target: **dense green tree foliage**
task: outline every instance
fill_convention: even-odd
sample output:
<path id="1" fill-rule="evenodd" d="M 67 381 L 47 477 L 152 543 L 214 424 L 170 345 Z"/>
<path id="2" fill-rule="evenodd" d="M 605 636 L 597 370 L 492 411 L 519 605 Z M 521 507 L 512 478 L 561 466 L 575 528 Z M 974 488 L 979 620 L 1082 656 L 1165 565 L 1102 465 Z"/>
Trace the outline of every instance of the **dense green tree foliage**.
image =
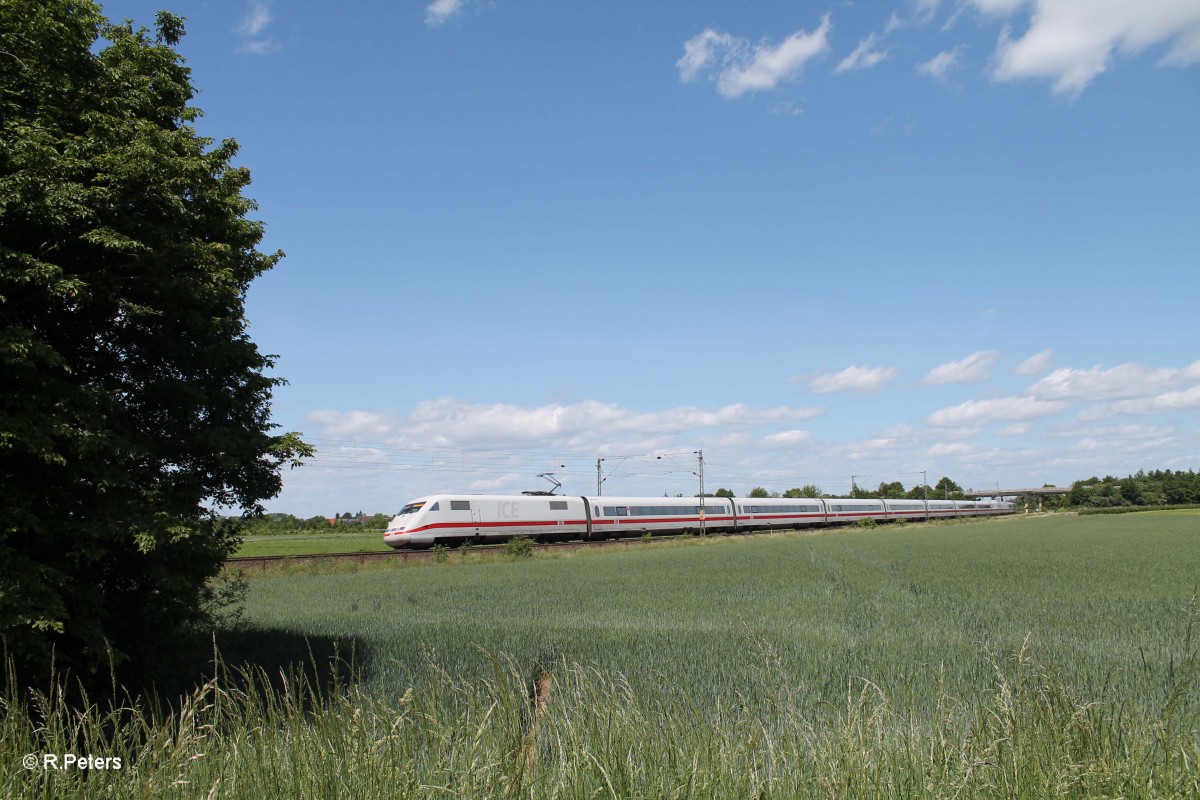
<path id="1" fill-rule="evenodd" d="M 241 522 L 243 536 L 276 535 L 294 533 L 343 533 L 357 529 L 384 530 L 391 517 L 387 514 L 377 514 L 346 518 L 336 515 L 333 522 L 323 516 L 300 518 L 290 514 L 274 513 Z"/>
<path id="2" fill-rule="evenodd" d="M 257 252 L 264 227 L 246 216 L 255 206 L 242 192 L 250 173 L 230 164 L 238 149 L 233 139 L 216 144 L 196 134 L 190 73 L 174 48 L 183 34 L 183 19 L 161 12 L 154 32 L 108 23 L 91 0 L 6 0 L 0 4 L 0 368 L 4 385 L 0 413 L 0 631 L 19 668 L 39 667 L 53 658 L 83 678 L 117 665 L 123 679 L 141 679 L 152 664 L 167 669 L 179 635 L 202 628 L 220 597 L 213 580 L 237 540 L 237 523 L 219 519 L 208 509 L 223 506 L 255 511 L 280 489 L 280 470 L 310 450 L 295 434 L 273 434 L 269 419 L 272 357 L 261 354 L 248 336 L 243 304 L 250 282 L 283 256 Z"/>
<path id="3" fill-rule="evenodd" d="M 1200 474 L 1190 470 L 1186 471 L 1157 470 L 1148 473 L 1143 471 L 1125 478 L 1107 476 L 1103 478 L 1093 477 L 1075 483 L 1068 496 L 1071 507 L 1088 507 L 1151 506 L 1193 504 L 1200 503 Z"/>
<path id="4" fill-rule="evenodd" d="M 789 489 L 783 493 L 783 497 L 788 498 L 813 498 L 822 496 L 821 490 L 817 485 L 808 484 L 803 486 Z"/>

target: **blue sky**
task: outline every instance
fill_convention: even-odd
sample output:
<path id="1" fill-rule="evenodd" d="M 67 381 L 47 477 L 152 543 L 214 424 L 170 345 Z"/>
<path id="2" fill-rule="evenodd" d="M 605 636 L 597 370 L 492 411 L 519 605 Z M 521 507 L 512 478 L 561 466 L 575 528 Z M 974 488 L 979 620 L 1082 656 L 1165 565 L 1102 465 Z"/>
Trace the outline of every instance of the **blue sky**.
<path id="1" fill-rule="evenodd" d="M 705 451 L 706 487 L 785 489 L 807 483 L 843 493 L 854 474 L 862 485 L 949 475 L 966 486 L 1062 484 L 1094 474 L 1200 467 L 1200 349 L 1195 318 L 1200 220 L 1200 5 L 1193 0 L 920 0 L 891 3 L 567 3 L 466 0 L 331 5 L 324 2 L 178 2 L 189 31 L 180 48 L 194 74 L 203 135 L 237 138 L 267 232 L 263 247 L 289 256 L 250 291 L 251 333 L 264 351 L 279 354 L 275 422 L 317 444 L 318 458 L 286 476 L 284 493 L 267 508 L 305 515 L 391 510 L 423 492 L 545 489 L 536 474 L 552 470 L 570 494 L 594 493 L 600 457 L 607 495 L 695 492 L 696 449 Z M 159 2 L 108 2 L 107 16 L 150 25 Z"/>

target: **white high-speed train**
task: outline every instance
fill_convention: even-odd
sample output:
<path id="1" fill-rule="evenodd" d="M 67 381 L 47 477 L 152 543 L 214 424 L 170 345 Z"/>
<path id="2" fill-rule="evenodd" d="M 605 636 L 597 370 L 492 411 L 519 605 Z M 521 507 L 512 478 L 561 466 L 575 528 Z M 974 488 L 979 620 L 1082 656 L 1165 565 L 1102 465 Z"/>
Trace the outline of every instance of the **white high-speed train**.
<path id="1" fill-rule="evenodd" d="M 703 498 L 643 497 L 577 497 L 546 494 L 515 495 L 434 495 L 414 499 L 391 520 L 384 535 L 385 543 L 395 548 L 478 542 L 497 542 L 520 536 L 545 541 L 580 539 L 589 540 L 694 531 L 728 532 L 842 524 L 868 519 L 884 522 L 902 519 L 922 520 L 939 518 L 1013 514 L 1014 504 L 1000 501 L 855 499 L 845 498 Z"/>

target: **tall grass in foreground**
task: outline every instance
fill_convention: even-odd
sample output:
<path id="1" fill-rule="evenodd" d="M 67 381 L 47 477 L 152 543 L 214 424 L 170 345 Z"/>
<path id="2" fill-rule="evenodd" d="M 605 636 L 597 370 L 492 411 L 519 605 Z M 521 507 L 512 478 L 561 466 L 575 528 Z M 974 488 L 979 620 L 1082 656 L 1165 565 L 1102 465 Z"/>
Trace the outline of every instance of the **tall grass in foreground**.
<path id="1" fill-rule="evenodd" d="M 627 798 L 961 797 L 965 798 L 1138 797 L 1193 798 L 1200 796 L 1196 648 L 1190 636 L 1166 686 L 1161 716 L 1146 719 L 1110 693 L 1085 698 L 1040 666 L 1027 646 L 1006 659 L 990 656 L 994 676 L 965 697 L 941 691 L 931 719 L 899 713 L 884 692 L 866 677 L 848 681 L 843 700 L 817 724 L 796 710 L 803 707 L 768 649 L 763 651 L 762 687 L 747 687 L 775 699 L 753 713 L 738 700 L 702 707 L 682 693 L 646 698 L 621 677 L 560 659 L 526 670 L 508 659 L 481 654 L 490 664 L 489 676 L 464 681 L 428 663 L 436 690 L 387 695 L 363 688 L 349 671 L 318 683 L 296 669 L 277 677 L 257 669 L 225 670 L 170 710 L 142 703 L 74 711 L 57 694 L 22 693 L 10 682 L 0 703 L 0 796 L 7 798 L 325 798 L 432 797 Z M 70 753 L 121 757 L 121 771 L 60 771 L 22 768 L 23 754 Z"/>

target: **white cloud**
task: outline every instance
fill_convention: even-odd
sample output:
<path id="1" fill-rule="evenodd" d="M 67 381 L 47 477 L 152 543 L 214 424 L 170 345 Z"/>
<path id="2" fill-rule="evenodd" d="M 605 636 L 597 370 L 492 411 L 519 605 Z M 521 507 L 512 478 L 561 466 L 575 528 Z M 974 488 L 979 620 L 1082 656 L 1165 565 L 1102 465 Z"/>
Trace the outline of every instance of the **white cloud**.
<path id="1" fill-rule="evenodd" d="M 715 62 L 725 62 L 737 51 L 746 45 L 744 41 L 725 33 L 719 33 L 711 29 L 706 30 L 684 43 L 685 52 L 676 65 L 679 70 L 681 81 L 691 81 L 706 68 Z"/>
<path id="2" fill-rule="evenodd" d="M 658 437 L 689 431 L 723 428 L 746 428 L 805 420 L 820 416 L 826 409 L 781 407 L 757 409 L 739 403 L 711 410 L 688 406 L 652 412 L 640 412 L 609 403 L 584 401 L 570 405 L 554 404 L 527 408 L 513 404 L 469 404 L 450 397 L 420 402 L 407 416 L 359 411 L 342 412 L 327 410 L 311 412 L 305 419 L 321 426 L 326 437 L 358 441 L 418 442 L 440 447 L 477 447 L 492 446 L 521 447 L 547 445 L 570 448 L 578 445 L 595 450 L 596 442 L 621 436 Z"/>
<path id="3" fill-rule="evenodd" d="M 935 444 L 926 450 L 926 454 L 933 457 L 958 456 L 965 456 L 974 455 L 984 451 L 982 446 L 959 442 L 946 444 L 942 443 Z"/>
<path id="4" fill-rule="evenodd" d="M 1169 50 L 1159 63 L 1180 66 L 1200 63 L 1200 3 L 1190 0 L 1034 0 L 1029 28 L 1019 38 L 1011 39 L 1007 27 L 997 45 L 993 77 L 1002 81 L 1035 78 L 1051 80 L 1054 94 L 1077 96 L 1099 75 L 1109 68 L 1114 53 L 1133 57 L 1153 45 L 1167 44 Z M 1012 14 L 1026 4 L 1021 0 L 969 0 L 973 5 L 986 13 L 1005 16 Z"/>
<path id="5" fill-rule="evenodd" d="M 1053 352 L 1051 349 L 1047 349 L 1030 357 L 1017 366 L 1014 371 L 1016 375 L 1023 376 L 1033 376 L 1043 373 L 1049 366 Z"/>
<path id="6" fill-rule="evenodd" d="M 1097 366 L 1087 370 L 1064 368 L 1055 371 L 1040 380 L 1028 389 L 1026 394 L 1039 398 L 1078 401 L 1095 401 L 1147 397 L 1189 382 L 1200 381 L 1200 360 L 1182 369 L 1170 368 L 1154 368 L 1134 363 L 1120 365 L 1107 370 Z"/>
<path id="7" fill-rule="evenodd" d="M 273 20 L 269 9 L 270 3 L 256 0 L 250 3 L 250 8 L 238 28 L 238 32 L 243 35 L 252 37 L 258 35 Z"/>
<path id="8" fill-rule="evenodd" d="M 252 0 L 246 15 L 238 26 L 237 31 L 245 40 L 237 47 L 237 52 L 264 55 L 280 50 L 280 46 L 273 37 L 260 38 L 260 36 L 273 20 L 270 10 L 271 3 L 267 0 Z"/>
<path id="9" fill-rule="evenodd" d="M 736 98 L 747 92 L 772 89 L 781 83 L 796 78 L 806 63 L 829 49 L 828 36 L 831 27 L 830 18 L 826 14 L 817 30 L 810 33 L 799 31 L 790 35 L 775 47 L 764 42 L 752 47 L 747 40 L 708 29 L 684 43 L 684 54 L 676 63 L 682 81 L 689 81 L 708 71 L 716 83 L 718 92 L 727 98 Z"/>
<path id="10" fill-rule="evenodd" d="M 945 363 L 936 367 L 927 374 L 921 382 L 926 385 L 957 384 L 971 384 L 984 382 L 990 376 L 989 367 L 998 355 L 996 350 L 986 350 L 976 352 L 961 360 Z"/>
<path id="11" fill-rule="evenodd" d="M 961 45 L 950 50 L 942 51 L 928 61 L 917 65 L 915 69 L 918 73 L 939 81 L 946 81 L 951 71 L 960 66 L 961 52 L 965 48 Z"/>
<path id="12" fill-rule="evenodd" d="M 1087 437 L 1122 442 L 1169 438 L 1175 434 L 1174 427 L 1134 423 L 1108 426 L 1098 426 L 1090 424 L 1071 424 L 1050 426 L 1045 433 L 1046 437 L 1060 439 L 1076 439 Z"/>
<path id="13" fill-rule="evenodd" d="M 1018 423 L 999 429 L 996 433 L 1000 436 L 1018 436 L 1028 434 L 1032 429 L 1032 425 L 1028 423 Z"/>
<path id="14" fill-rule="evenodd" d="M 939 0 L 915 0 L 914 4 L 914 20 L 919 24 L 925 24 L 932 20 L 938 10 Z"/>
<path id="15" fill-rule="evenodd" d="M 763 446 L 783 447 L 788 447 L 810 443 L 813 439 L 811 432 L 802 430 L 788 430 L 771 434 L 764 437 L 759 441 Z"/>
<path id="16" fill-rule="evenodd" d="M 482 479 L 471 481 L 467 484 L 467 489 L 471 492 L 495 492 L 502 491 L 514 486 L 518 486 L 528 481 L 528 476 L 520 473 L 511 472 L 494 479 Z"/>
<path id="17" fill-rule="evenodd" d="M 1200 385 L 1184 391 L 1171 391 L 1150 398 L 1135 400 L 1126 400 L 1113 403 L 1110 407 L 1113 412 L 1120 414 L 1157 414 L 1188 410 L 1200 408 Z"/>
<path id="18" fill-rule="evenodd" d="M 450 17 L 460 12 L 463 8 L 464 0 L 433 0 L 426 8 L 425 23 L 431 27 L 436 27 L 442 24 Z"/>
<path id="19" fill-rule="evenodd" d="M 237 48 L 238 52 L 247 53 L 257 55 L 266 55 L 278 51 L 281 47 L 274 38 L 262 40 L 252 40 L 244 43 Z"/>
<path id="20" fill-rule="evenodd" d="M 869 69 L 887 58 L 887 50 L 880 51 L 874 49 L 880 38 L 877 34 L 870 34 L 869 36 L 861 40 L 855 50 L 838 64 L 833 72 L 840 73 L 851 70 L 860 69 Z"/>
<path id="21" fill-rule="evenodd" d="M 936 411 L 927 418 L 927 423 L 936 427 L 950 427 L 984 425 L 995 422 L 1022 421 L 1043 418 L 1059 413 L 1069 406 L 1068 402 L 1040 400 L 1032 397 L 1007 397 L 991 399 L 968 401 L 956 406 Z"/>
<path id="22" fill-rule="evenodd" d="M 810 382 L 810 390 L 818 395 L 846 391 L 853 391 L 863 394 L 870 394 L 881 389 L 899 374 L 898 369 L 891 367 L 867 367 L 851 366 L 834 375 L 826 374 L 819 375 Z"/>
<path id="23" fill-rule="evenodd" d="M 1023 6 L 1027 4 L 1028 0 L 969 0 L 970 3 L 982 11 L 986 14 L 997 16 L 1003 16 L 1010 15 Z"/>
<path id="24" fill-rule="evenodd" d="M 1070 445 L 1070 450 L 1078 452 L 1090 452 L 1101 453 L 1107 456 L 1116 453 L 1135 453 L 1153 451 L 1168 445 L 1175 441 L 1175 437 L 1167 436 L 1152 438 L 1133 436 L 1128 437 L 1110 436 L 1087 436 Z"/>

